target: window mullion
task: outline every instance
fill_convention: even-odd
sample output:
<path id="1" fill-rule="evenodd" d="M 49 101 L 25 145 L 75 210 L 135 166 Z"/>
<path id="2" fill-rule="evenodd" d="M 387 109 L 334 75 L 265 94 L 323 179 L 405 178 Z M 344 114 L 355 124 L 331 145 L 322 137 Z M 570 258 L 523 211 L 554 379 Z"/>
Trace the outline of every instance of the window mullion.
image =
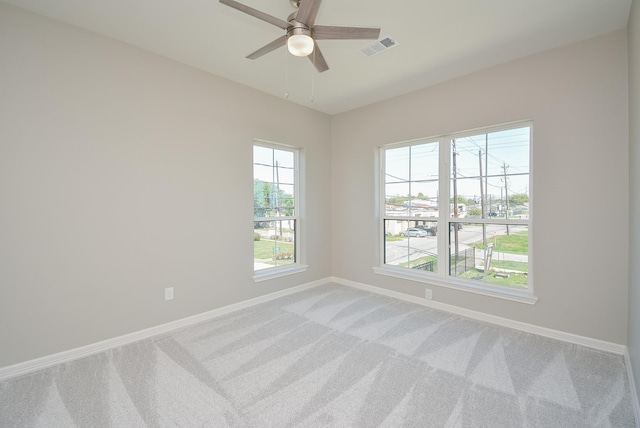
<path id="1" fill-rule="evenodd" d="M 378 154 L 379 170 L 378 172 L 379 176 L 378 184 L 379 186 L 379 196 L 378 205 L 379 221 L 380 221 L 378 230 L 379 230 L 379 259 L 383 265 L 386 259 L 386 241 L 385 243 L 386 231 L 385 222 L 387 218 L 386 207 L 386 182 L 385 175 L 386 167 L 385 156 L 386 150 L 381 147 Z"/>
<path id="2" fill-rule="evenodd" d="M 437 236 L 438 240 L 438 263 L 439 267 L 438 272 L 440 276 L 447 276 L 449 271 L 448 267 L 449 263 L 449 249 L 448 228 L 449 206 L 450 182 L 449 178 L 450 162 L 450 146 L 448 137 L 442 137 L 439 142 L 440 167 L 438 171 L 439 183 L 439 195 L 438 199 L 439 207 L 438 232 Z"/>

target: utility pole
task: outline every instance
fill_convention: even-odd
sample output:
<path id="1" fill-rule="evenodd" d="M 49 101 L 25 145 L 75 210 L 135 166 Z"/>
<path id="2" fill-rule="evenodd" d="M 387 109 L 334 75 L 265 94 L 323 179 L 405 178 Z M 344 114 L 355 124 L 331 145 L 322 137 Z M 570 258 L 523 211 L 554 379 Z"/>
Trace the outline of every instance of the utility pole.
<path id="1" fill-rule="evenodd" d="M 482 178 L 483 174 L 482 167 L 482 161 L 481 150 L 479 150 L 479 163 L 480 191 L 481 209 L 482 213 L 481 218 L 486 218 L 485 203 L 484 191 L 483 187 Z"/>
<path id="2" fill-rule="evenodd" d="M 453 200 L 453 210 L 454 218 L 458 218 L 458 214 L 457 177 L 457 166 L 456 159 L 457 155 L 456 148 L 456 144 L 455 139 L 452 140 L 453 160 L 452 164 L 453 166 Z M 453 222 L 454 236 L 455 255 L 454 262 L 454 275 L 458 276 L 457 275 L 457 268 L 459 247 L 458 240 L 458 224 Z"/>
<path id="3" fill-rule="evenodd" d="M 505 215 L 505 219 L 509 219 L 509 202 L 508 189 L 507 172 L 508 164 L 507 166 L 505 162 L 503 162 L 503 170 L 504 178 L 505 190 L 506 210 Z M 510 233 L 509 229 L 509 225 L 507 223 L 506 228 L 507 235 L 511 234 Z"/>
<path id="4" fill-rule="evenodd" d="M 483 183 L 482 179 L 483 175 L 482 164 L 482 154 L 481 150 L 478 151 L 479 163 L 480 190 L 481 210 L 482 212 L 481 217 L 483 219 L 488 217 L 485 207 L 485 200 Z M 487 248 L 486 229 L 486 224 L 482 223 L 483 231 L 483 245 L 485 249 Z M 485 270 L 485 277 L 486 275 L 486 268 Z M 486 260 L 485 265 L 486 267 Z"/>
<path id="5" fill-rule="evenodd" d="M 480 189 L 481 209 L 482 213 L 481 218 L 487 218 L 488 214 L 485 209 L 485 201 L 483 181 L 482 158 L 482 151 L 480 150 L 478 151 L 479 165 Z M 482 225 L 483 231 L 482 236 L 483 236 L 484 258 L 484 269 L 483 278 L 485 281 L 489 265 L 489 256 L 487 243 L 486 230 L 486 225 L 484 222 Z"/>
<path id="6" fill-rule="evenodd" d="M 485 147 L 485 160 L 486 170 L 484 186 L 485 191 L 487 192 L 489 191 L 488 182 L 488 171 L 489 167 L 488 158 L 488 135 L 486 134 L 484 135 Z M 491 204 L 490 202 L 488 208 L 487 213 L 487 217 L 489 216 L 488 215 L 491 211 Z M 481 180 L 482 182 L 482 177 Z"/>

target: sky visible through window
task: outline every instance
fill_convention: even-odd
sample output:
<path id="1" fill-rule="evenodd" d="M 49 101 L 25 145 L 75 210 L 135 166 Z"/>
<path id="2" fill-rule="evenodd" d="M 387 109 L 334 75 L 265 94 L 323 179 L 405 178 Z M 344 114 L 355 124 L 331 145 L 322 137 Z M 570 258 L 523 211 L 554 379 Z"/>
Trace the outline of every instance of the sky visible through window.
<path id="1" fill-rule="evenodd" d="M 284 215 L 281 208 L 288 207 L 286 215 L 292 215 L 291 211 L 293 208 L 293 199 L 295 188 L 295 159 L 294 152 L 255 145 L 254 148 L 254 162 L 253 166 L 254 176 L 254 183 L 257 182 L 263 183 L 263 186 L 254 188 L 254 208 L 256 217 L 268 217 Z M 274 212 L 265 212 L 262 210 L 257 210 L 258 207 L 263 208 L 271 208 Z M 268 186 L 269 191 L 264 192 L 264 186 Z M 266 197 L 270 197 L 268 201 L 262 200 Z"/>
<path id="2" fill-rule="evenodd" d="M 498 196 L 503 200 L 505 191 L 511 194 L 529 194 L 529 161 L 530 127 L 524 127 L 509 130 L 458 138 L 455 141 L 456 165 L 457 192 L 459 196 L 477 200 L 480 195 L 480 175 L 481 169 L 486 194 Z M 505 176 L 507 183 L 505 187 Z"/>
<path id="3" fill-rule="evenodd" d="M 457 191 L 458 196 L 478 200 L 481 194 L 480 181 L 484 187 L 485 197 L 491 195 L 497 199 L 503 199 L 505 191 L 512 194 L 529 194 L 529 161 L 530 127 L 524 127 L 508 130 L 462 137 L 452 141 L 452 159 L 455 147 Z M 426 143 L 386 150 L 385 160 L 386 192 L 387 197 L 415 197 L 421 194 L 426 199 L 437 201 L 439 197 L 438 179 L 439 175 L 439 142 L 424 141 Z M 507 182 L 505 187 L 505 175 Z"/>

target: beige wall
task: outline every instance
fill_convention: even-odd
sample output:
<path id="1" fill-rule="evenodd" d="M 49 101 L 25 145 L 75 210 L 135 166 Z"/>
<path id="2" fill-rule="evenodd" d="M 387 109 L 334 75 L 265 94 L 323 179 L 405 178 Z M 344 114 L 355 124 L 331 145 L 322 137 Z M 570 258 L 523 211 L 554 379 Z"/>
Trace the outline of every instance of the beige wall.
<path id="1" fill-rule="evenodd" d="M 638 205 L 637 171 L 629 179 L 628 146 L 630 128 L 632 165 L 639 164 L 638 122 L 627 123 L 627 33 L 623 31 L 537 55 L 364 108 L 329 117 L 134 48 L 0 3 L 0 312 L 0 367 L 107 339 L 332 275 L 422 297 L 424 285 L 373 274 L 377 260 L 374 154 L 378 145 L 522 119 L 534 119 L 534 241 L 535 285 L 540 301 L 534 307 L 431 286 L 434 300 L 615 343 L 626 343 L 628 283 L 632 285 L 628 340 L 638 368 L 638 267 L 628 269 L 627 247 L 638 253 L 638 228 L 632 226 L 629 240 L 629 216 Z M 308 272 L 256 285 L 252 280 L 251 215 L 251 145 L 253 137 L 302 146 L 306 157 L 306 224 Z M 629 36 L 630 50 L 637 45 L 638 8 L 635 1 Z M 638 82 L 631 77 L 632 108 L 637 118 Z M 163 288 L 175 286 L 176 300 L 163 302 Z M 628 67 L 637 68 L 637 53 Z"/>
<path id="2" fill-rule="evenodd" d="M 628 331 L 627 345 L 632 362 L 632 366 L 636 382 L 636 388 L 640 397 L 640 243 L 640 225 L 638 221 L 640 210 L 640 77 L 640 16 L 640 5 L 638 0 L 633 0 L 628 28 L 629 44 L 628 48 L 629 56 L 629 103 L 630 141 L 629 145 L 630 191 L 630 231 L 629 264 L 630 280 Z"/>
<path id="3" fill-rule="evenodd" d="M 330 179 L 326 169 L 330 161 L 330 117 L 140 50 L 0 3 L 0 302 L 0 367 L 129 333 L 303 283 L 330 276 Z M 303 147 L 306 158 L 306 234 L 309 268 L 306 273 L 257 284 L 252 281 L 252 138 L 259 138 Z M 164 287 L 175 286 L 175 300 L 164 303 Z"/>
<path id="4" fill-rule="evenodd" d="M 535 287 L 539 302 L 533 306 L 432 286 L 434 299 L 457 306 L 619 344 L 626 344 L 628 281 L 628 188 L 627 35 L 624 30 L 573 45 L 532 56 L 420 91 L 335 116 L 332 120 L 333 196 L 333 275 L 418 296 L 424 296 L 424 284 L 377 275 L 371 269 L 378 264 L 374 156 L 379 145 L 525 119 L 534 120 L 533 160 L 533 251 Z"/>

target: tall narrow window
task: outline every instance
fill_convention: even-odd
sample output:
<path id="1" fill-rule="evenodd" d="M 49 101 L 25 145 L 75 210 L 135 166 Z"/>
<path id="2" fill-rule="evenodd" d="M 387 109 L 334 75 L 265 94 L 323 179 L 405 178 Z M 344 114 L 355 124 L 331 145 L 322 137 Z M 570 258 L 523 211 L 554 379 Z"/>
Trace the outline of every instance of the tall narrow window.
<path id="1" fill-rule="evenodd" d="M 381 185 L 382 259 L 381 267 L 376 272 L 399 276 L 461 289 L 486 290 L 493 295 L 502 293 L 511 297 L 532 295 L 530 256 L 530 174 L 531 123 L 527 123 L 489 128 L 469 133 L 453 134 L 432 139 L 407 142 L 381 148 L 382 173 Z"/>
<path id="2" fill-rule="evenodd" d="M 298 182 L 298 151 L 292 148 L 264 143 L 253 146 L 254 224 L 254 272 L 261 271 L 276 270 L 297 264 L 298 259 L 298 231 L 299 225 Z"/>
<path id="3" fill-rule="evenodd" d="M 438 268 L 437 243 L 436 239 L 439 211 L 439 143 L 435 141 L 419 141 L 407 146 L 393 148 L 385 150 L 384 201 L 384 234 L 385 238 L 384 253 L 385 263 L 390 265 L 437 272 Z"/>

